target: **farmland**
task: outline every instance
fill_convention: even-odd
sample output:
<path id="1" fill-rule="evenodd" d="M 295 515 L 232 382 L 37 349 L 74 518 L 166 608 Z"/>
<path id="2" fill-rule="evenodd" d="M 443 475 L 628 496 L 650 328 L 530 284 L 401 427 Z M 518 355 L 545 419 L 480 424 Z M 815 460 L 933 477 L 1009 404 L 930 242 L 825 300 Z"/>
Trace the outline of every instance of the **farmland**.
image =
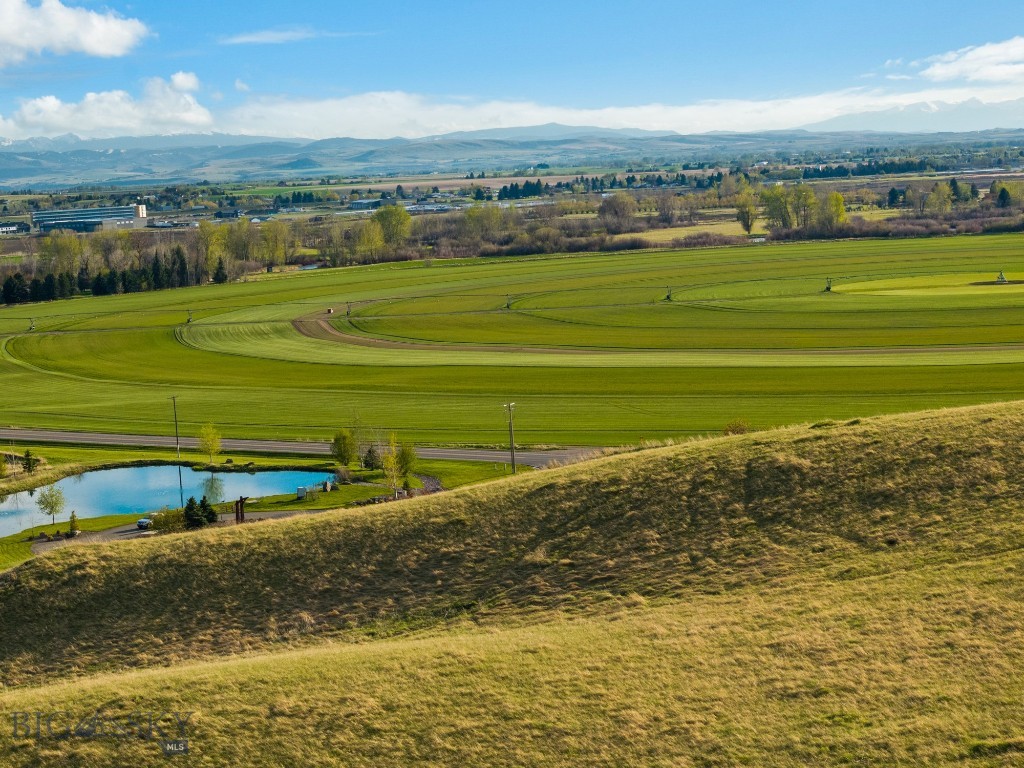
<path id="1" fill-rule="evenodd" d="M 517 401 L 517 437 L 521 443 L 600 445 L 715 431 L 736 418 L 761 426 L 1024 398 L 1024 285 L 983 285 L 1003 270 L 1012 279 L 1024 274 L 1024 248 L 1018 235 L 917 240 L 813 243 L 640 253 L 410 262 L 276 275 L 258 281 L 20 306 L 0 310 L 1 370 L 6 386 L 0 423 L 8 425 L 166 434 L 172 430 L 168 397 L 176 394 L 186 435 L 212 421 L 231 437 L 321 438 L 354 421 L 422 443 L 493 445 L 505 440 L 503 402 Z"/>

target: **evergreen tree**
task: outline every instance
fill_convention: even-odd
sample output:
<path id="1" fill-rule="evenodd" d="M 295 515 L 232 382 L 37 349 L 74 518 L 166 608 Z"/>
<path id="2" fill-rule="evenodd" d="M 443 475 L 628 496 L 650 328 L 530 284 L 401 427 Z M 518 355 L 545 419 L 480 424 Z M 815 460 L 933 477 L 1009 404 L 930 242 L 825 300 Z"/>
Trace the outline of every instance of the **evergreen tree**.
<path id="1" fill-rule="evenodd" d="M 199 509 L 202 516 L 208 524 L 212 524 L 218 522 L 218 516 L 216 511 L 206 496 L 204 494 L 199 503 Z"/>
<path id="2" fill-rule="evenodd" d="M 151 271 L 151 284 L 154 290 L 162 289 L 166 287 L 166 280 L 165 271 L 159 254 L 155 254 L 153 259 Z"/>
<path id="3" fill-rule="evenodd" d="M 30 450 L 26 450 L 21 460 L 22 468 L 26 473 L 31 474 L 38 465 L 39 459 L 33 456 Z"/>
<path id="4" fill-rule="evenodd" d="M 363 458 L 363 464 L 366 469 L 373 470 L 377 470 L 381 469 L 382 465 L 380 456 L 375 446 L 371 444 L 367 450 Z"/>
<path id="5" fill-rule="evenodd" d="M 65 272 L 60 274 L 58 278 L 58 298 L 68 298 L 74 295 L 75 291 L 75 287 L 73 279 L 70 273 Z"/>
<path id="6" fill-rule="evenodd" d="M 52 273 L 48 273 L 43 282 L 43 300 L 48 301 L 52 301 L 58 299 L 58 294 L 57 277 Z"/>
<path id="7" fill-rule="evenodd" d="M 5 304 L 12 305 L 19 302 L 14 276 L 8 276 L 3 285 L 2 292 L 3 300 Z"/>
<path id="8" fill-rule="evenodd" d="M 213 276 L 213 283 L 222 284 L 227 282 L 228 278 L 223 258 L 221 257 L 218 261 L 216 269 Z"/>
<path id="9" fill-rule="evenodd" d="M 184 250 L 180 244 L 175 246 L 173 253 L 174 267 L 177 277 L 177 284 L 182 287 L 190 286 L 191 282 L 187 262 Z"/>
<path id="10" fill-rule="evenodd" d="M 186 529 L 193 529 L 200 528 L 206 525 L 207 521 L 201 510 L 199 505 L 194 497 L 189 497 L 183 510 Z"/>

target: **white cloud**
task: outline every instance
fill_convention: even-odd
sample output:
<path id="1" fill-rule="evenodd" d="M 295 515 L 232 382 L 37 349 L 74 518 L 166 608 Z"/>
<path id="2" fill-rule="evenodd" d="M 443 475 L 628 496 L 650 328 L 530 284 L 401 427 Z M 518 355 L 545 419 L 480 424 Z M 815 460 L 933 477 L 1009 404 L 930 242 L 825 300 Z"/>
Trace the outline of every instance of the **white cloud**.
<path id="1" fill-rule="evenodd" d="M 920 72 L 922 76 L 933 81 L 944 81 L 963 80 L 971 82 L 1014 82 L 1024 84 L 1024 37 L 1018 36 L 1004 41 L 968 47 L 929 58 L 924 63 L 928 65 Z"/>
<path id="2" fill-rule="evenodd" d="M 193 73 L 189 72 L 179 71 L 171 76 L 170 82 L 173 89 L 184 93 L 197 91 L 199 88 L 199 81 L 197 76 Z"/>
<path id="3" fill-rule="evenodd" d="M 51 136 L 70 133 L 85 137 L 110 137 L 128 135 L 149 135 L 211 130 L 215 121 L 211 113 L 197 101 L 192 92 L 199 88 L 198 78 L 192 73 L 178 72 L 168 80 L 153 78 L 147 81 L 141 97 L 137 98 L 122 90 L 87 93 L 80 102 L 65 102 L 54 96 L 46 96 L 22 102 L 17 111 L 8 118 L 0 118 L 0 132 L 9 137 Z"/>
<path id="4" fill-rule="evenodd" d="M 1024 98 L 1023 80 L 1013 80 L 1006 68 L 1024 38 L 967 49 L 929 59 L 923 73 L 934 81 L 950 78 L 954 81 L 922 84 L 922 78 L 890 70 L 873 85 L 784 98 L 755 100 L 723 99 L 677 105 L 654 103 L 643 105 L 576 108 L 525 101 L 442 98 L 399 91 L 371 92 L 336 98 L 258 97 L 249 94 L 241 105 L 211 111 L 197 100 L 201 84 L 193 72 L 181 72 L 148 81 L 140 97 L 118 90 L 86 94 L 80 102 L 64 102 L 52 95 L 26 101 L 13 114 L 0 118 L 0 134 L 13 138 L 67 133 L 99 137 L 213 130 L 239 134 L 318 138 L 345 136 L 375 138 L 398 136 L 413 138 L 459 131 L 556 123 L 614 128 L 640 128 L 688 133 L 715 131 L 756 131 L 791 128 L 864 113 L 902 110 L 915 104 L 914 114 L 935 114 L 933 130 L 943 130 L 949 105 L 959 105 L 960 125 L 978 123 L 974 129 L 997 126 L 984 124 L 994 114 L 1009 114 L 1006 109 L 985 112 L 986 105 L 1004 104 Z M 249 93 L 249 85 L 238 78 L 234 83 L 236 92 Z M 211 104 L 220 102 L 219 92 L 205 92 Z M 994 69 L 992 50 L 998 51 L 999 68 Z"/>
<path id="5" fill-rule="evenodd" d="M 714 100 L 685 105 L 654 104 L 588 109 L 567 108 L 526 101 L 498 101 L 472 102 L 437 99 L 398 91 L 368 93 L 333 99 L 256 98 L 219 116 L 219 130 L 232 133 L 320 138 L 343 136 L 374 138 L 397 136 L 411 138 L 457 131 L 544 124 L 550 122 L 611 128 L 639 128 L 694 133 L 718 130 L 747 131 L 786 129 L 846 115 L 904 107 L 921 103 L 959 104 L 974 99 L 986 104 L 1020 98 L 1019 89 L 1003 87 L 933 88 L 897 93 L 878 88 L 854 88 L 792 98 L 761 100 Z"/>
<path id="6" fill-rule="evenodd" d="M 219 42 L 223 45 L 270 44 L 283 44 L 321 38 L 342 38 L 375 36 L 376 32 L 333 32 L 321 30 L 308 26 L 284 26 L 273 28 L 243 33 L 236 35 L 220 38 Z"/>
<path id="7" fill-rule="evenodd" d="M 323 36 L 323 34 L 310 27 L 281 27 L 239 34 L 221 39 L 221 43 L 228 45 L 255 44 L 280 44 L 300 41 Z"/>
<path id="8" fill-rule="evenodd" d="M 30 55 L 49 51 L 57 54 L 80 53 L 101 57 L 113 57 L 125 55 L 149 33 L 142 21 L 122 17 L 111 11 L 99 12 L 65 6 L 60 0 L 44 0 L 38 5 L 32 5 L 26 0 L 0 0 L 0 66 L 21 62 Z"/>

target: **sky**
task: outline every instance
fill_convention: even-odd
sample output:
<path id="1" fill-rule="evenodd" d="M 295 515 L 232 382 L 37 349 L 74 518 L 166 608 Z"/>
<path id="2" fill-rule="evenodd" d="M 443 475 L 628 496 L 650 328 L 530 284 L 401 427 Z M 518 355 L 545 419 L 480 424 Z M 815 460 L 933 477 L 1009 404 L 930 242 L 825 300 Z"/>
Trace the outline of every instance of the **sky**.
<path id="1" fill-rule="evenodd" d="M 929 130 L 1024 127 L 1024 1 L 1010 0 L 986 8 L 945 0 L 859 3 L 654 0 L 518 0 L 514 3 L 459 0 L 391 0 L 385 3 L 315 0 L 270 3 L 234 0 L 0 0 L 0 137 L 11 139 L 68 134 L 92 137 L 214 132 L 281 137 L 420 137 L 458 131 L 556 123 L 688 133 L 785 129 L 831 121 L 844 127 L 877 127 L 867 113 L 882 113 L 892 123 L 906 110 Z"/>

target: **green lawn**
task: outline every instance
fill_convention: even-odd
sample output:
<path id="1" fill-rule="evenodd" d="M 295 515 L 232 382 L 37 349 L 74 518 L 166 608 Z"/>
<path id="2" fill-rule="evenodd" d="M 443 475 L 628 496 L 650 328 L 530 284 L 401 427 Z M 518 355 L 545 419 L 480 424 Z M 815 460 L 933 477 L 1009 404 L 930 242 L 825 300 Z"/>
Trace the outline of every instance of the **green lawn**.
<path id="1" fill-rule="evenodd" d="M 1024 292 L 969 286 L 980 276 L 1024 276 L 1024 256 L 1018 235 L 808 243 L 660 252 L 402 263 L 271 276 L 258 282 L 20 306 L 0 310 L 0 372 L 7 383 L 0 424 L 168 434 L 173 428 L 167 398 L 176 394 L 185 435 L 212 421 L 228 436 L 326 439 L 339 427 L 355 422 L 420 443 L 496 445 L 505 442 L 504 402 L 517 401 L 518 437 L 525 444 L 610 445 L 671 436 L 712 432 L 739 417 L 761 426 L 1024 398 Z M 303 336 L 292 321 L 308 317 L 331 321 L 332 326 L 307 325 Z M 827 277 L 834 278 L 834 292 L 822 292 Z"/>
<path id="2" fill-rule="evenodd" d="M 28 560 L 31 556 L 31 543 L 28 539 L 29 535 L 37 536 L 42 533 L 54 534 L 58 531 L 67 532 L 69 524 L 68 519 L 62 521 L 55 524 L 44 523 L 16 534 L 0 538 L 0 572 Z M 79 526 L 82 531 L 100 531 L 133 523 L 141 516 L 137 514 L 111 515 L 79 519 Z"/>
<path id="3" fill-rule="evenodd" d="M 64 477 L 90 470 L 155 462 L 170 463 L 175 460 L 175 452 L 161 449 L 89 447 L 84 446 L 32 444 L 29 449 L 44 463 L 33 474 L 11 474 L 0 480 L 0 494 L 40 487 Z M 267 512 L 334 509 L 389 493 L 383 472 L 354 469 L 351 478 L 361 484 L 343 485 L 337 490 L 300 500 L 293 494 L 265 497 L 246 505 L 249 512 Z M 496 479 L 508 475 L 507 465 L 486 462 L 419 459 L 414 473 L 436 477 L 445 489 Z M 0 538 L 0 572 L 31 558 L 31 553 L 27 533 L 66 531 L 68 524 L 66 517 L 54 525 L 44 523 L 40 516 L 40 524 L 23 532 Z M 219 456 L 216 463 L 221 470 L 229 466 L 224 463 L 230 458 L 234 466 L 251 464 L 263 468 L 306 468 L 329 469 L 333 466 L 322 458 L 291 457 L 287 458 L 232 453 Z M 80 519 L 80 528 L 84 531 L 97 531 L 136 522 L 140 514 L 112 515 Z M 190 451 L 182 451 L 183 461 L 206 466 L 209 457 Z M 414 490 L 422 487 L 422 482 L 413 476 L 409 483 Z M 22 454 L 25 445 L 14 449 L 4 445 L 4 451 Z M 217 505 L 221 513 L 231 512 L 231 503 Z M 530 471 L 530 467 L 521 467 L 519 472 Z"/>

